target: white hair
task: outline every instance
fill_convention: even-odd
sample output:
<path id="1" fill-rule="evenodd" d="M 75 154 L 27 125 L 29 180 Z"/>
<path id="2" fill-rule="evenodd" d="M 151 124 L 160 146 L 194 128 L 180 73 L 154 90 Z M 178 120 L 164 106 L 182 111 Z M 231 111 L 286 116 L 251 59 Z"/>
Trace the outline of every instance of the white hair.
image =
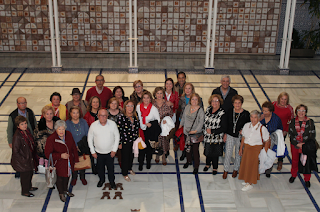
<path id="1" fill-rule="evenodd" d="M 67 129 L 67 125 L 66 125 L 65 121 L 61 120 L 57 120 L 59 121 L 56 121 L 54 127 L 56 131 L 59 127 L 65 127 L 63 128 Z"/>
<path id="2" fill-rule="evenodd" d="M 230 83 L 231 83 L 231 79 L 229 75 L 223 75 L 221 78 L 221 82 L 224 78 L 228 78 Z"/>
<path id="3" fill-rule="evenodd" d="M 258 110 L 254 110 L 250 112 L 250 116 L 253 115 L 257 115 L 259 119 L 261 115 L 261 114 Z"/>

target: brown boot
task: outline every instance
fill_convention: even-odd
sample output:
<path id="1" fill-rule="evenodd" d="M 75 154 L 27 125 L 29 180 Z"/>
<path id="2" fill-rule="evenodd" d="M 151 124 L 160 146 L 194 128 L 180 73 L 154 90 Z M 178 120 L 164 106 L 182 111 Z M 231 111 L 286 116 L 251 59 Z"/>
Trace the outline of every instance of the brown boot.
<path id="1" fill-rule="evenodd" d="M 239 172 L 234 170 L 232 176 L 234 178 L 236 178 L 238 173 Z"/>
<path id="2" fill-rule="evenodd" d="M 278 165 L 277 170 L 280 171 L 281 171 L 283 163 L 282 161 L 278 161 Z"/>
<path id="3" fill-rule="evenodd" d="M 225 179 L 227 178 L 228 172 L 224 171 L 222 178 Z"/>

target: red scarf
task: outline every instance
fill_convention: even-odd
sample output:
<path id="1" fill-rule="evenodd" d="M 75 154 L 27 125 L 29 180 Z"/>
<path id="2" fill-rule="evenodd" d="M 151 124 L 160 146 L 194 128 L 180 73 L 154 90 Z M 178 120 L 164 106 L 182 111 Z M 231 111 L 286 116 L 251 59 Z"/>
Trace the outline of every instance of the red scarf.
<path id="1" fill-rule="evenodd" d="M 300 126 L 298 118 L 298 116 L 296 116 L 295 121 L 295 128 L 297 132 L 298 136 L 297 134 L 296 139 L 298 142 L 299 143 L 303 142 L 303 133 L 305 132 L 305 128 L 307 119 L 307 116 L 305 116 L 303 121 L 301 125 L 301 128 Z"/>
<path id="2" fill-rule="evenodd" d="M 36 172 L 37 170 L 37 168 L 39 160 L 37 155 L 36 152 L 35 147 L 36 149 L 33 137 L 28 129 L 27 129 L 25 134 L 21 129 L 20 132 L 22 135 L 29 148 L 33 158 L 34 168 Z"/>
<path id="3" fill-rule="evenodd" d="M 149 114 L 151 110 L 152 106 L 152 103 L 149 103 L 149 104 L 145 110 L 144 105 L 143 103 L 141 104 L 140 105 L 140 113 L 141 111 L 142 120 L 143 124 L 146 124 L 146 118 Z"/>

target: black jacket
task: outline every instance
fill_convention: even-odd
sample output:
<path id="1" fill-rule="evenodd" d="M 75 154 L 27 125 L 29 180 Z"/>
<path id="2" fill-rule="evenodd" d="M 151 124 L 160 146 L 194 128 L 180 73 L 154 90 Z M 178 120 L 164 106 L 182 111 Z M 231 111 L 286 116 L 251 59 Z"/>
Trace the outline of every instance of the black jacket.
<path id="1" fill-rule="evenodd" d="M 234 89 L 231 86 L 230 89 L 226 97 L 227 98 L 223 100 L 223 105 L 222 103 L 221 107 L 226 111 L 227 111 L 231 108 L 233 108 L 232 101 L 232 97 L 237 94 L 239 93 Z M 219 94 L 221 97 L 223 99 L 222 92 L 221 94 L 220 88 L 221 86 L 213 90 L 212 95 L 215 94 Z"/>
<path id="2" fill-rule="evenodd" d="M 158 141 L 158 137 L 161 133 L 161 128 L 157 120 L 155 120 L 150 122 L 151 126 L 152 127 L 148 128 L 145 130 L 144 131 L 145 140 L 147 141 L 151 140 L 149 141 Z"/>
<path id="3" fill-rule="evenodd" d="M 26 108 L 28 118 L 27 116 L 27 118 L 29 121 L 32 128 L 32 130 L 33 132 L 36 127 L 36 124 L 38 124 L 34 122 L 34 118 L 35 116 L 32 110 L 28 108 Z M 19 115 L 18 110 L 18 108 L 16 109 L 9 115 L 12 119 L 12 121 L 14 125 L 13 130 L 13 135 L 16 132 L 17 128 L 15 124 L 15 118 Z"/>
<path id="4" fill-rule="evenodd" d="M 307 174 L 311 174 L 311 172 L 312 170 L 318 172 L 317 161 L 316 159 L 317 155 L 317 148 L 315 142 L 317 142 L 313 139 L 308 139 L 302 147 L 302 153 L 308 156 L 307 157 L 307 158 L 305 166 L 303 166 L 300 160 L 300 156 L 299 159 L 299 166 L 298 164 L 299 169 L 299 173 Z"/>

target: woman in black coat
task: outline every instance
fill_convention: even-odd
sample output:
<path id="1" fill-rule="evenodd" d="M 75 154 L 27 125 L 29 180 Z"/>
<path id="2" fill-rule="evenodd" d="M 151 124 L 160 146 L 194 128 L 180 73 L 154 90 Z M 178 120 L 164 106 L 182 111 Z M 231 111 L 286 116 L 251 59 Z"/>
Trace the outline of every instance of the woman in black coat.
<path id="1" fill-rule="evenodd" d="M 20 116 L 15 117 L 15 125 L 18 127 L 13 137 L 12 146 L 12 152 L 11 165 L 15 171 L 20 172 L 21 194 L 22 196 L 31 197 L 35 196 L 29 191 L 34 191 L 39 188 L 32 187 L 32 179 L 34 168 L 37 172 L 38 161 L 38 157 L 36 151 L 36 147 L 34 142 L 33 137 L 28 128 L 27 121 L 26 117 Z"/>
<path id="2" fill-rule="evenodd" d="M 125 94 L 123 88 L 120 86 L 116 86 L 113 90 L 113 97 L 114 97 L 118 100 L 119 104 L 120 111 L 121 110 L 123 110 L 124 102 L 128 100 L 128 97 L 125 97 Z"/>

